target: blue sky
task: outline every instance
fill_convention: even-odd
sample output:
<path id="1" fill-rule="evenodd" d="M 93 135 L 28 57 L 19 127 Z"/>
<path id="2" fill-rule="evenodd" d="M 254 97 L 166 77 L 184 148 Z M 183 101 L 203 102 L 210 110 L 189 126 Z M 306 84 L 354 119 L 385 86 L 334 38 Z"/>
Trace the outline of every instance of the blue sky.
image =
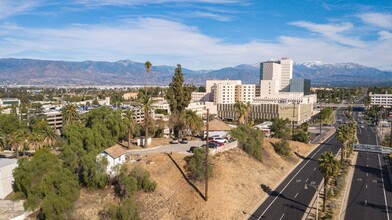
<path id="1" fill-rule="evenodd" d="M 114 61 L 128 59 L 139 62 L 149 60 L 155 65 L 174 65 L 178 63 L 187 68 L 196 69 L 214 69 L 243 64 L 255 64 L 262 61 L 284 57 L 291 57 L 295 62 L 320 61 L 325 63 L 352 62 L 392 71 L 392 1 L 388 0 L 221 0 L 70 0 L 0 0 L 0 57 L 4 58 L 9 57 L 77 61 L 88 60 Z"/>

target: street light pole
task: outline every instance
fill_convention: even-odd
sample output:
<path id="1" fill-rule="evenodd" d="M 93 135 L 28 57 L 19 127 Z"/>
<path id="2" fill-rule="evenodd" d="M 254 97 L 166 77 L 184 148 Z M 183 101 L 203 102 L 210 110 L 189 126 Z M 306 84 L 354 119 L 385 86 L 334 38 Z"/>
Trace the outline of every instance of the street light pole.
<path id="1" fill-rule="evenodd" d="M 307 187 L 308 185 L 313 187 L 316 191 L 317 192 L 316 201 L 316 218 L 314 219 L 318 220 L 318 216 L 319 204 L 318 205 L 319 196 L 321 189 L 320 184 L 317 188 L 315 185 L 309 184 L 305 184 L 304 189 L 308 189 Z"/>

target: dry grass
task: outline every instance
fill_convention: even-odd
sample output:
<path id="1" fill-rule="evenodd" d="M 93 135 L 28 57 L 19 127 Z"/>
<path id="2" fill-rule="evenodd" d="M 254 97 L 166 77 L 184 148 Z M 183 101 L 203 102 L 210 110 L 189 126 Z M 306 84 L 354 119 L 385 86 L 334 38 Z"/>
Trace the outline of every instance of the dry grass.
<path id="1" fill-rule="evenodd" d="M 152 193 L 137 193 L 135 197 L 137 201 L 142 219 L 242 219 L 248 216 L 263 198 L 266 194 L 261 187 L 261 183 L 273 189 L 282 178 L 289 173 L 296 163 L 300 160 L 300 156 L 305 156 L 315 146 L 296 142 L 289 142 L 294 154 L 287 158 L 283 158 L 275 153 L 270 142 L 280 141 L 276 139 L 266 138 L 264 142 L 263 153 L 263 162 L 256 161 L 241 150 L 236 148 L 213 157 L 214 175 L 209 181 L 208 202 L 204 201 L 194 188 L 189 185 L 167 154 L 155 154 L 149 155 L 141 161 L 140 165 L 150 172 L 152 179 L 158 182 L 157 190 Z M 113 190 L 109 188 L 103 192 L 90 192 L 82 191 L 81 196 L 76 205 L 74 215 L 75 219 L 98 219 L 98 211 L 110 204 L 117 201 L 113 194 Z M 185 164 L 184 155 L 180 154 L 173 154 L 172 156 L 182 170 Z M 198 189 L 204 193 L 204 185 L 200 183 L 195 183 Z"/>

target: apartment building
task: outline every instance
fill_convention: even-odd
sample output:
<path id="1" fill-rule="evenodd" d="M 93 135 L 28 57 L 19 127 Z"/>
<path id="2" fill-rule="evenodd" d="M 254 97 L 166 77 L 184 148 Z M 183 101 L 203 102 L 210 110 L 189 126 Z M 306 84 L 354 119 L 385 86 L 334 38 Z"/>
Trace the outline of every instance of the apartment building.
<path id="1" fill-rule="evenodd" d="M 371 100 L 370 105 L 375 106 L 383 106 L 385 108 L 391 108 L 392 106 L 392 94 L 374 94 L 370 93 L 369 95 Z"/>
<path id="2" fill-rule="evenodd" d="M 280 82 L 277 80 L 261 80 L 260 82 L 259 93 L 258 97 L 267 97 L 273 94 L 278 94 L 280 89 Z"/>
<path id="3" fill-rule="evenodd" d="M 250 102 L 248 103 L 252 103 L 256 93 L 256 85 L 254 84 L 244 84 L 240 85 L 236 85 L 235 90 L 235 101 L 240 101 L 245 103 Z"/>

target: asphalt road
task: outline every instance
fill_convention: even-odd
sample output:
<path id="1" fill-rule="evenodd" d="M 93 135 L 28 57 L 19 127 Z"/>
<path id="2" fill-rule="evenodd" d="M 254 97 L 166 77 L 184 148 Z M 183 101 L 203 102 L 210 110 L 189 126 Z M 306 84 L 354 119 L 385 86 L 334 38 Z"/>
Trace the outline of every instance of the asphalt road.
<path id="1" fill-rule="evenodd" d="M 389 219 L 391 218 L 392 190 L 390 179 L 385 164 L 383 155 L 374 153 L 358 152 L 358 157 L 356 163 L 352 182 L 345 215 L 345 219 L 349 220 L 372 219 L 376 220 Z M 376 128 L 365 125 L 364 128 L 358 127 L 357 136 L 361 144 L 366 144 L 377 145 L 378 142 L 375 131 Z M 357 121 L 361 121 L 361 119 L 357 119 Z"/>
<path id="2" fill-rule="evenodd" d="M 335 134 L 322 143 L 292 171 L 274 191 L 270 192 L 267 198 L 255 212 L 251 215 L 249 219 L 267 219 L 280 220 L 285 219 L 296 220 L 296 219 L 300 220 L 303 216 L 316 191 L 316 189 L 309 187 L 305 190 L 305 184 L 311 184 L 315 186 L 319 185 L 322 179 L 322 175 L 318 170 L 318 164 L 317 160 L 321 153 L 330 150 L 336 154 L 342 145 L 337 140 Z M 260 186 L 268 192 L 268 186 Z"/>

